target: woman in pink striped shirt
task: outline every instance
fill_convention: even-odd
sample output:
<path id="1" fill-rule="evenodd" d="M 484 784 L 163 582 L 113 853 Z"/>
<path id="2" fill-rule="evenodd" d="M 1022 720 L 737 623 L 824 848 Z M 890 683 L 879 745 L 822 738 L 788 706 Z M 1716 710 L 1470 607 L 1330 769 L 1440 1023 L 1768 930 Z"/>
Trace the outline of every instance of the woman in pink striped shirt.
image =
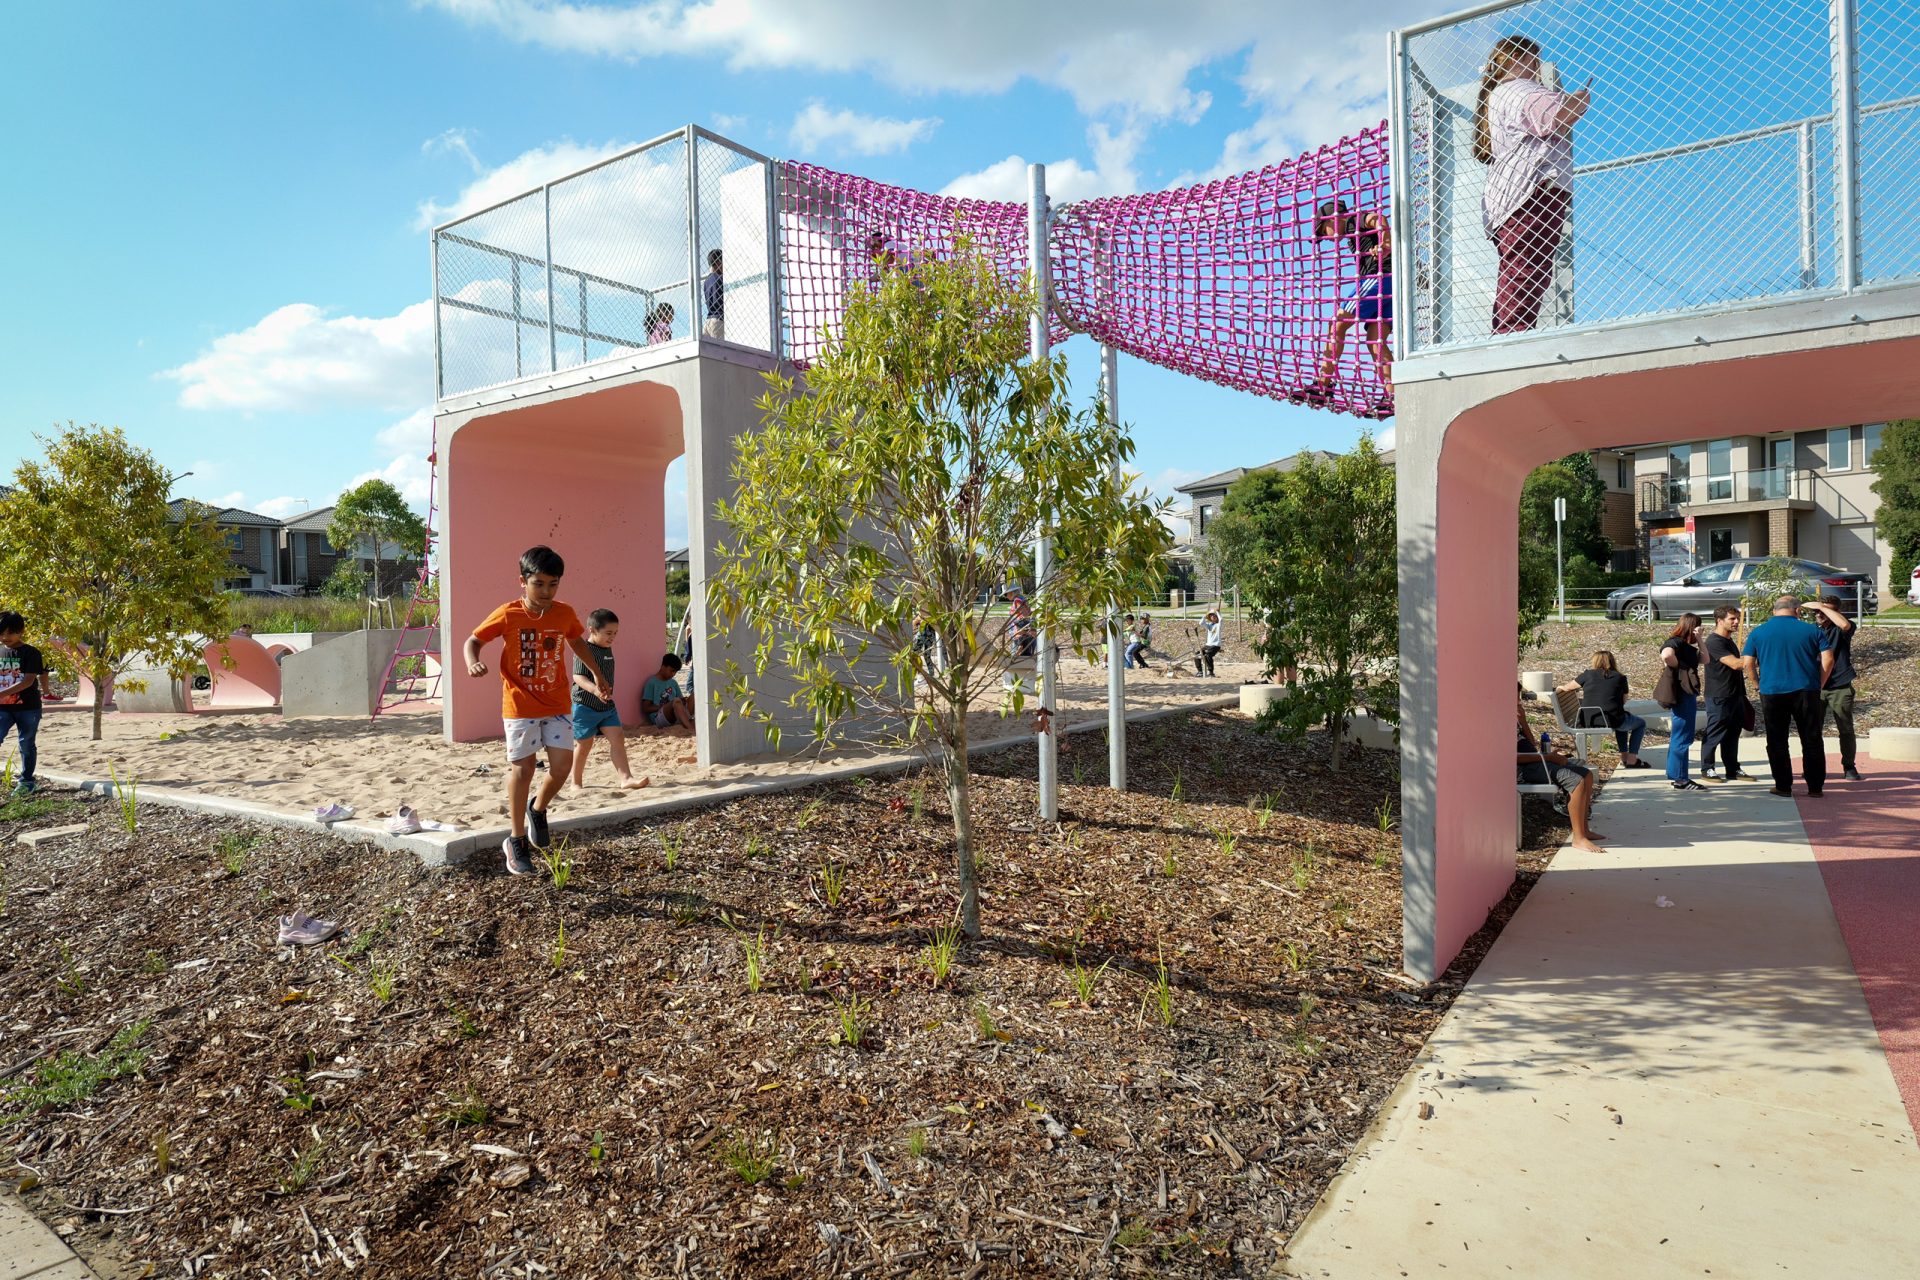
<path id="1" fill-rule="evenodd" d="M 1554 262 L 1571 209 L 1573 167 L 1571 131 L 1590 106 L 1592 84 L 1571 95 L 1550 90 L 1541 83 L 1541 48 L 1533 39 L 1509 35 L 1496 43 L 1483 72 L 1475 119 L 1474 155 L 1490 168 L 1483 196 L 1483 226 L 1498 252 L 1499 270 L 1491 327 L 1495 335 L 1535 328 L 1542 301 L 1553 277 Z"/>

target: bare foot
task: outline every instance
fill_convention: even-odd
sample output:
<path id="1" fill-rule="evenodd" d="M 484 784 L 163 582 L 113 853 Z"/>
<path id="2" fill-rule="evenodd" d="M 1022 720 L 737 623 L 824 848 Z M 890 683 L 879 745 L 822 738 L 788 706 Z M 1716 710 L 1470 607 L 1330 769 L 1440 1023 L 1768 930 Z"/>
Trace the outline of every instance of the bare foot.
<path id="1" fill-rule="evenodd" d="M 1601 845 L 1591 838 L 1575 838 L 1570 842 L 1572 847 L 1589 852 L 1599 853 L 1605 851 Z"/>
<path id="2" fill-rule="evenodd" d="M 635 790 L 647 787 L 652 783 L 650 777 L 638 779 L 628 777 L 621 782 L 620 787 L 624 790 Z"/>

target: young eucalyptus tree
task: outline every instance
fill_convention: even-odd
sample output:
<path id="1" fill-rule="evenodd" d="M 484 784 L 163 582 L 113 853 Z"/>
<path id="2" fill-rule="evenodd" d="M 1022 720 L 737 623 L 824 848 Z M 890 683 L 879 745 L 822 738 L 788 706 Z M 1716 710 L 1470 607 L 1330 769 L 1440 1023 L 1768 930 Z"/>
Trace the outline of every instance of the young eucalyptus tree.
<path id="1" fill-rule="evenodd" d="M 842 332 L 799 384 L 778 372 L 769 375 L 760 431 L 740 436 L 731 472 L 736 494 L 716 508 L 729 530 L 705 593 L 710 614 L 740 656 L 721 664 L 713 693 L 722 713 L 760 718 L 778 747 L 777 708 L 806 713 L 815 740 L 832 745 L 856 731 L 872 743 L 874 724 L 936 757 L 943 767 L 954 832 L 960 922 L 970 937 L 980 930 L 968 780 L 969 714 L 982 706 L 1003 707 L 1002 678 L 1017 642 L 996 604 L 1027 565 L 1031 544 L 1044 529 L 1053 538 L 1050 571 L 1025 594 L 1034 626 L 1061 645 L 1091 643 L 1104 627 L 1108 602 L 1162 559 L 1171 539 L 1154 504 L 1115 479 L 1115 464 L 1132 456 L 1131 440 L 1097 403 L 1077 408 L 1071 402 L 1064 359 L 1030 361 L 1026 344 L 1032 294 L 964 247 L 953 257 L 888 266 L 848 298 Z M 1032 686 L 1022 679 L 1004 705 L 1020 715 Z M 779 694 L 756 693 L 771 671 L 781 683 Z M 1045 732 L 1053 709 L 1038 707 L 1034 723 Z"/>

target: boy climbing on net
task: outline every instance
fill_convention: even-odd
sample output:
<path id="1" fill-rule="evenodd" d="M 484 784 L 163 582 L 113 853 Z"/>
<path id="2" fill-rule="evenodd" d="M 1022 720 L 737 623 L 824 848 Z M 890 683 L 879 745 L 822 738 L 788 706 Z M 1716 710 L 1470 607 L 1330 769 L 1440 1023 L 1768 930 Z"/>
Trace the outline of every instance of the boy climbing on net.
<path id="1" fill-rule="evenodd" d="M 517 875 L 532 872 L 531 847 L 545 848 L 549 845 L 548 806 L 571 772 L 574 743 L 566 659 L 569 648 L 594 677 L 594 693 L 605 702 L 611 699 L 611 678 L 584 639 L 584 629 L 574 609 L 556 599 L 565 561 L 545 545 L 528 549 L 518 562 L 522 595 L 496 609 L 473 632 L 463 646 L 468 675 L 479 679 L 489 672 L 480 650 L 494 639 L 502 639 L 503 716 L 509 766 L 507 791 L 513 833 L 502 843 L 507 872 Z M 549 768 L 536 796 L 532 790 L 537 757 L 544 747 Z"/>

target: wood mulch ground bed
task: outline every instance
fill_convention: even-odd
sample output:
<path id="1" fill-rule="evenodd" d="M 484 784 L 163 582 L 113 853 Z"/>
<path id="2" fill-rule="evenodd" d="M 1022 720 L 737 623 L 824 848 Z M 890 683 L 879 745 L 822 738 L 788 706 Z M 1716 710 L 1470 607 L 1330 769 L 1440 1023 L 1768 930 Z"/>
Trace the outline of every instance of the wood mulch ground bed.
<path id="1" fill-rule="evenodd" d="M 1031 749 L 983 759 L 976 789 L 987 934 L 936 980 L 930 942 L 953 912 L 949 817 L 932 773 L 824 785 L 601 832 L 569 849 L 571 881 L 502 875 L 494 858 L 455 872 L 425 873 L 406 854 L 149 807 L 129 833 L 114 802 L 54 796 L 68 811 L 0 823 L 5 892 L 0 948 L 0 1154 L 26 1199 L 106 1275 L 793 1276 L 1265 1275 L 1491 942 L 1492 925 L 1442 981 L 1422 987 L 1402 979 L 1395 761 L 1363 752 L 1334 775 L 1319 741 L 1289 747 L 1215 712 L 1134 728 L 1129 794 L 1105 791 L 1105 743 L 1094 733 L 1063 741 L 1063 823 L 1042 831 L 1034 821 Z M 344 937 L 320 949 L 277 948 L 274 920 L 297 906 L 345 924 Z M 1530 805 L 1526 870 L 1494 920 L 1503 922 L 1565 831 Z M 89 834 L 29 851 L 18 832 L 83 820 Z M 54 1083 L 78 1079 L 92 1096 L 55 1098 Z"/>

